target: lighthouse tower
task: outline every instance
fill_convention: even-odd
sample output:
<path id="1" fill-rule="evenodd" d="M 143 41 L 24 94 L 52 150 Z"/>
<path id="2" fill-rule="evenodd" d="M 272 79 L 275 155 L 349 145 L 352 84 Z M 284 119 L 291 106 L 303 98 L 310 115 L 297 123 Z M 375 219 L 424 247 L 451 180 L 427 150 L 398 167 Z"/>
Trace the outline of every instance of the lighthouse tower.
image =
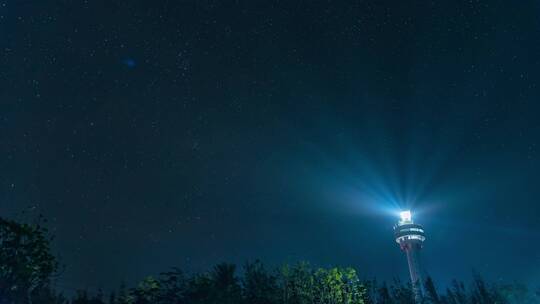
<path id="1" fill-rule="evenodd" d="M 407 210 L 400 213 L 401 220 L 394 226 L 394 233 L 396 242 L 400 245 L 401 250 L 405 252 L 407 258 L 411 281 L 416 303 L 420 303 L 422 298 L 422 286 L 421 269 L 419 259 L 419 253 L 425 240 L 425 233 L 422 226 L 413 222 L 411 211 Z"/>

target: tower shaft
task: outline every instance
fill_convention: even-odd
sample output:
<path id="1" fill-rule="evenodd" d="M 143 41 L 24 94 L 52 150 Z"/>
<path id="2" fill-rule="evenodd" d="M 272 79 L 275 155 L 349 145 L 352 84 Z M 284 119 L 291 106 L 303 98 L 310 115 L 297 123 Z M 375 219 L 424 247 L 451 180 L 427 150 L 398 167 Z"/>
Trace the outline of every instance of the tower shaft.
<path id="1" fill-rule="evenodd" d="M 407 243 L 409 244 L 404 244 L 403 249 L 405 251 L 407 259 L 410 275 L 411 280 L 412 288 L 416 302 L 416 303 L 420 303 L 423 295 L 422 288 L 422 281 L 420 265 L 419 258 L 420 245 L 413 243 Z"/>

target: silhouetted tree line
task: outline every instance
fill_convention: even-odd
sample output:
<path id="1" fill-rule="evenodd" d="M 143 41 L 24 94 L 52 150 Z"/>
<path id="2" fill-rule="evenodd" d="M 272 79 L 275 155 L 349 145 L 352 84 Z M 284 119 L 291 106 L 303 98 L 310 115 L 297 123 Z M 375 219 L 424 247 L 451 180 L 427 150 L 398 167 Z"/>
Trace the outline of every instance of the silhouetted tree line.
<path id="1" fill-rule="evenodd" d="M 58 264 L 55 258 L 50 252 L 48 232 L 40 223 L 24 224 L 0 218 L 0 304 L 28 304 L 32 303 L 49 304 L 415 304 L 414 297 L 410 284 L 396 280 L 389 284 L 385 282 L 380 283 L 375 280 L 360 280 L 355 270 L 351 268 L 315 268 L 306 263 L 269 270 L 259 261 L 245 264 L 240 274 L 235 265 L 225 263 L 217 265 L 209 272 L 189 275 L 175 268 L 154 277 L 148 277 L 131 289 L 124 286 L 106 296 L 100 291 L 92 295 L 81 289 L 70 300 L 55 291 L 51 283 L 58 270 Z M 429 276 L 423 284 L 424 295 L 422 304 L 527 304 L 540 303 L 540 292 L 532 292 L 523 284 L 488 284 L 479 276 L 475 274 L 472 285 L 468 286 L 456 280 L 442 293 Z"/>

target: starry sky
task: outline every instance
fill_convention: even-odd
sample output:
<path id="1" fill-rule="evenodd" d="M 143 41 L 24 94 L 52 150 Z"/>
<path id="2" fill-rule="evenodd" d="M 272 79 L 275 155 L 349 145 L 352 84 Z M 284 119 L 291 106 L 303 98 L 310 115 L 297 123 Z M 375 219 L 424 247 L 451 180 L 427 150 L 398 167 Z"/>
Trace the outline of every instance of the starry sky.
<path id="1" fill-rule="evenodd" d="M 391 234 L 398 210 L 412 207 L 416 221 L 424 225 L 428 236 L 422 255 L 425 270 L 443 285 L 454 277 L 468 279 L 473 268 L 490 279 L 540 284 L 540 172 L 540 6 L 537 1 L 370 1 L 281 1 L 1 0 L 0 7 L 0 215 L 12 218 L 31 218 L 42 212 L 55 239 L 53 246 L 65 268 L 57 284 L 62 288 L 113 288 L 123 281 L 129 284 L 175 265 L 187 271 L 202 271 L 221 261 L 240 263 L 258 258 L 271 266 L 305 260 L 320 266 L 356 266 L 362 278 L 407 278 L 406 262 Z"/>

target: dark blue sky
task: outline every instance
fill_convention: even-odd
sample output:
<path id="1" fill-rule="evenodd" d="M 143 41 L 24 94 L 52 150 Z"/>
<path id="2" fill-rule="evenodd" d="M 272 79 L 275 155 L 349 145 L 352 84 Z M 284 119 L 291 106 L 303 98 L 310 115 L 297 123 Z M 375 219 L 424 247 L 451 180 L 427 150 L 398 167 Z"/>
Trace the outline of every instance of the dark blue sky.
<path id="1" fill-rule="evenodd" d="M 410 207 L 429 233 L 423 255 L 426 270 L 443 284 L 455 277 L 468 279 L 473 268 L 493 280 L 540 282 L 540 210 L 539 197 L 540 165 L 540 5 L 533 1 L 78 1 L 0 1 L 0 214 L 17 218 L 22 210 L 45 214 L 56 237 L 54 246 L 66 268 L 58 284 L 64 288 L 117 286 L 122 280 L 130 283 L 174 265 L 190 271 L 203 270 L 220 261 L 242 262 L 257 258 L 273 265 L 306 259 L 317 265 L 355 265 L 362 277 L 407 277 L 405 259 L 392 238 L 393 212 Z"/>

